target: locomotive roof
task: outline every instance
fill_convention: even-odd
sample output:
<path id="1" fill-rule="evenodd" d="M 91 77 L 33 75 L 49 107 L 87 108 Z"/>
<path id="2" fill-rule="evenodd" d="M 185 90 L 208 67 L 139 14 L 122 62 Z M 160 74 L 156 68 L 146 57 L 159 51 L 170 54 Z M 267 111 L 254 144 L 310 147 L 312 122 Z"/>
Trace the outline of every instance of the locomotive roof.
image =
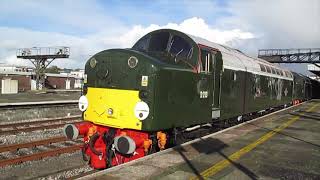
<path id="1" fill-rule="evenodd" d="M 258 74 L 270 76 L 274 76 L 280 78 L 288 79 L 292 79 L 292 73 L 288 70 L 275 65 L 262 59 L 258 58 L 251 57 L 245 54 L 239 50 L 235 49 L 219 44 L 212 42 L 202 38 L 187 34 L 196 44 L 199 44 L 207 46 L 218 50 L 222 53 L 223 59 L 223 64 L 224 68 L 235 70 L 247 71 L 256 74 Z M 261 65 L 265 67 L 267 66 L 274 69 L 279 70 L 283 72 L 282 75 L 270 73 L 266 71 L 263 71 Z M 273 71 L 272 69 L 271 72 Z"/>
<path id="2" fill-rule="evenodd" d="M 210 48 L 216 49 L 221 52 L 223 59 L 223 68 L 227 69 L 231 69 L 237 71 L 247 71 L 256 74 L 284 79 L 293 80 L 293 74 L 288 70 L 275 65 L 264 60 L 259 58 L 250 57 L 239 50 L 228 47 L 223 45 L 208 41 L 208 40 L 198 37 L 184 33 L 183 32 L 171 29 L 159 29 L 154 31 L 152 31 L 143 37 L 156 33 L 163 32 L 168 32 L 172 34 L 176 34 L 182 37 L 187 38 L 191 41 L 196 45 L 201 45 L 206 46 Z"/>

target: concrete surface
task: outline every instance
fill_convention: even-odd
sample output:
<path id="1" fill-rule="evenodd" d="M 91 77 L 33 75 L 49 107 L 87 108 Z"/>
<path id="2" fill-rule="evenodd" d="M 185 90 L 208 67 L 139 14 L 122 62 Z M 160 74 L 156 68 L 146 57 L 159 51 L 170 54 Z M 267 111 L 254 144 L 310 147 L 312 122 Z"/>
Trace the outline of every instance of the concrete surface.
<path id="1" fill-rule="evenodd" d="M 64 117 L 69 117 L 80 116 L 81 112 L 78 107 L 78 103 L 71 103 L 73 104 L 51 105 L 40 105 L 24 106 L 4 108 L 5 107 L 0 107 L 0 124 L 27 120 L 28 121 L 33 120 L 50 119 Z"/>
<path id="2" fill-rule="evenodd" d="M 311 101 L 290 110 L 281 112 L 220 133 L 201 139 L 194 143 L 178 147 L 168 151 L 147 157 L 143 159 L 106 170 L 97 173 L 83 178 L 84 179 L 320 179 L 320 101 Z"/>
<path id="3" fill-rule="evenodd" d="M 78 99 L 80 96 L 80 92 L 62 92 L 44 93 L 40 93 L 31 92 L 27 93 L 23 93 L 8 95 L 4 95 L 0 94 L 0 124 L 10 122 L 16 121 L 31 120 L 48 119 L 62 117 L 73 116 L 77 116 L 81 115 L 81 111 L 78 108 Z"/>
<path id="4" fill-rule="evenodd" d="M 50 157 L 46 158 L 36 161 L 30 161 L 15 165 L 8 166 L 0 168 L 0 180 L 23 180 L 44 179 L 66 179 L 66 177 L 71 177 L 75 174 L 79 174 L 76 172 L 78 168 L 84 169 L 91 170 L 91 168 L 87 166 L 85 161 L 82 160 L 80 151 L 76 151 L 75 153 L 67 154 L 63 154 L 59 156 Z M 81 169 L 79 173 L 84 173 L 86 171 L 82 172 Z"/>
<path id="5" fill-rule="evenodd" d="M 52 91 L 46 93 L 44 92 L 32 92 L 13 94 L 0 94 L 0 103 L 10 103 L 25 102 L 29 102 L 48 101 L 69 100 L 78 100 L 80 96 L 80 92 L 78 91 L 67 91 L 63 92 L 57 91 L 58 92 Z"/>

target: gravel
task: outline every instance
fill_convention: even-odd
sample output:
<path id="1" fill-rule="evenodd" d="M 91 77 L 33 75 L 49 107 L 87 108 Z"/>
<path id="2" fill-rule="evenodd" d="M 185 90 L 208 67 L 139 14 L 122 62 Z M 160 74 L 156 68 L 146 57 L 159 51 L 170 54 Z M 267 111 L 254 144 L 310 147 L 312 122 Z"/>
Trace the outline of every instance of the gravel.
<path id="1" fill-rule="evenodd" d="M 57 136 L 61 136 L 63 135 L 62 130 L 62 128 L 58 128 L 60 129 L 50 129 L 40 130 L 29 132 L 21 132 L 17 134 L 11 135 L 1 135 L 0 138 L 0 145 L 4 145 L 22 143 L 29 142 L 51 138 Z"/>
<path id="2" fill-rule="evenodd" d="M 82 159 L 80 151 L 77 151 L 74 153 L 63 154 L 58 156 L 45 158 L 41 160 L 25 162 L 17 165 L 13 165 L 0 168 L 0 175 L 1 173 L 0 179 L 43 179 L 41 180 L 48 179 L 64 179 L 79 175 L 80 174 L 88 172 L 94 170 L 85 163 Z"/>
<path id="3" fill-rule="evenodd" d="M 47 120 L 51 120 L 53 121 L 60 118 L 74 118 L 76 120 L 81 119 L 81 115 L 73 115 L 67 114 L 69 115 L 61 117 L 49 118 L 45 118 L 29 119 L 18 120 L 10 121 L 0 121 L 0 125 L 11 124 L 17 123 L 32 122 L 42 121 Z M 58 119 L 57 122 L 60 122 Z"/>
<path id="4" fill-rule="evenodd" d="M 30 161 L 15 165 L 12 165 L 0 168 L 0 179 L 64 179 L 79 175 L 93 170 L 93 169 L 88 166 L 85 161 L 82 160 L 82 156 L 80 150 L 73 153 L 62 154 L 58 156 L 45 158 L 41 160 L 34 161 Z M 12 135 L 0 135 L 0 145 L 4 145 L 22 143 L 36 141 L 54 137 L 62 135 L 62 128 L 57 129 L 50 129 L 40 130 L 29 132 L 23 132 Z M 30 154 L 49 149 L 50 144 L 49 146 L 41 146 L 29 149 L 21 149 L 16 152 L 6 152 L 0 153 L 0 160 L 8 158 L 18 157 L 16 156 L 21 155 L 25 155 Z M 54 143 L 53 145 L 57 147 L 65 147 L 66 145 L 75 144 L 75 142 L 68 141 L 67 143 Z"/>

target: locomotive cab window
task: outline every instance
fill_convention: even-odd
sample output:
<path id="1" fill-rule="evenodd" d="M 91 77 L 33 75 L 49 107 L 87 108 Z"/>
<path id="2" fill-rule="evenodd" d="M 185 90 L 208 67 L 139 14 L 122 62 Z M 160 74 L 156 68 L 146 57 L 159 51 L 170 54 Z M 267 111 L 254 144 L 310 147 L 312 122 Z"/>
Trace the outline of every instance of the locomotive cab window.
<path id="1" fill-rule="evenodd" d="M 173 36 L 171 39 L 169 44 L 168 45 L 168 51 L 170 55 L 173 58 L 171 58 L 174 62 L 176 64 L 180 64 L 189 68 L 193 68 L 195 66 L 190 62 L 191 56 L 192 58 L 193 49 L 190 43 L 188 42 L 183 38 L 179 36 Z"/>
<path id="2" fill-rule="evenodd" d="M 193 45 L 187 39 L 182 36 L 171 34 L 168 32 L 156 32 L 158 33 L 151 34 L 139 40 L 133 47 L 133 49 L 144 52 L 151 56 L 155 57 L 159 60 L 169 64 L 174 64 L 183 67 L 183 68 L 194 69 L 196 63 L 192 61 L 193 51 Z"/>
<path id="3" fill-rule="evenodd" d="M 150 38 L 151 37 L 147 36 L 143 38 L 138 41 L 133 47 L 133 49 L 140 51 L 143 50 L 141 51 L 146 51 L 148 46 L 148 43 Z"/>
<path id="4" fill-rule="evenodd" d="M 155 34 L 151 36 L 149 43 L 149 46 L 148 51 L 166 51 L 167 47 L 167 46 L 169 39 L 170 34 L 167 32 L 162 32 Z"/>
<path id="5" fill-rule="evenodd" d="M 178 36 L 174 36 L 171 40 L 171 41 L 169 45 L 169 54 L 170 52 L 174 57 L 180 56 L 178 57 L 186 60 L 191 58 L 192 54 L 192 48 L 190 44 L 184 39 L 183 38 Z"/>

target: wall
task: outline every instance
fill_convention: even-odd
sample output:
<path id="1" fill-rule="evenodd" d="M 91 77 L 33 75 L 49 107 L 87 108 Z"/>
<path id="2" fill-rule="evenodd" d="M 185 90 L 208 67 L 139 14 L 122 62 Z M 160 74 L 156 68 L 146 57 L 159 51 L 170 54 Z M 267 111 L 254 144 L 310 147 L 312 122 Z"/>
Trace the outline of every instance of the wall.
<path id="1" fill-rule="evenodd" d="M 69 78 L 65 77 L 57 77 L 47 76 L 46 83 L 47 81 L 46 86 L 47 88 L 60 89 L 66 89 L 66 80 L 69 79 L 70 81 L 70 86 L 72 90 L 74 87 L 75 79 L 70 77 Z"/>
<path id="2" fill-rule="evenodd" d="M 18 82 L 17 80 L 13 80 L 10 78 L 5 78 L 1 80 L 2 84 L 0 85 L 2 85 L 1 90 L 1 94 L 17 94 L 18 92 Z"/>
<path id="3" fill-rule="evenodd" d="M 31 77 L 27 75 L 28 76 L 24 75 L 11 75 L 5 76 L 7 75 L 0 74 L 0 89 L 2 85 L 1 82 L 2 79 L 9 79 L 7 78 L 14 80 L 18 80 L 18 90 L 19 92 L 31 90 Z"/>
<path id="4" fill-rule="evenodd" d="M 18 107 L 20 106 L 14 107 L 1 107 L 0 105 L 0 123 L 5 122 L 19 121 L 26 120 L 36 119 L 53 118 L 72 116 L 77 116 L 81 115 L 81 113 L 78 108 L 78 104 L 68 104 L 64 105 L 44 105 L 24 106 Z"/>

